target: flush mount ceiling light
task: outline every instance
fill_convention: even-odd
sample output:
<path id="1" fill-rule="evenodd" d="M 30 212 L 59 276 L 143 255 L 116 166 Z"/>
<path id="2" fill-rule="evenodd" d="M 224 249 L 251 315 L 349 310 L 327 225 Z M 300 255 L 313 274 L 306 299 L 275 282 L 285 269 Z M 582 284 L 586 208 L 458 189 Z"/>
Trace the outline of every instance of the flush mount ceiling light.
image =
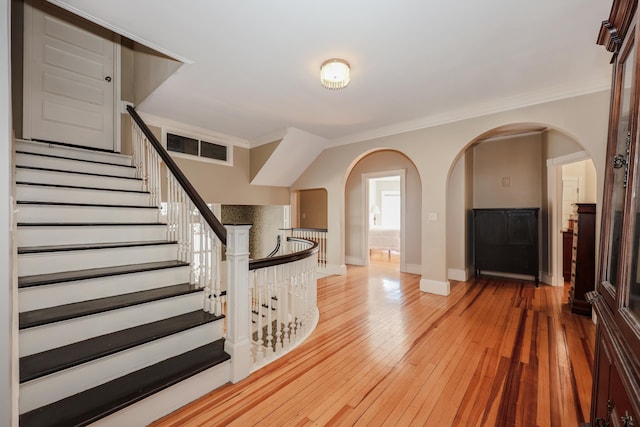
<path id="1" fill-rule="evenodd" d="M 340 59 L 330 59 L 323 62 L 320 69 L 320 78 L 323 86 L 328 89 L 336 90 L 344 88 L 350 83 L 350 67 L 347 61 Z"/>

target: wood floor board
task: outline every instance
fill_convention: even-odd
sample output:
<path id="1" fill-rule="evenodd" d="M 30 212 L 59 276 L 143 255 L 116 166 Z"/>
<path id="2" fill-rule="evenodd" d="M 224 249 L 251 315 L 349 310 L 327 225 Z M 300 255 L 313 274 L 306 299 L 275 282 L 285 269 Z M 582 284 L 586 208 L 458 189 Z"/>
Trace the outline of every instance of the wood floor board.
<path id="1" fill-rule="evenodd" d="M 595 327 L 589 318 L 571 314 L 566 299 L 566 290 L 542 285 L 536 288 L 532 281 L 485 277 L 467 282 L 451 282 L 451 294 L 446 297 L 419 292 L 420 276 L 398 273 L 397 257 L 382 254 L 370 267 L 349 267 L 346 276 L 332 276 L 318 280 L 319 324 L 307 341 L 281 359 L 257 371 L 241 383 L 225 386 L 157 421 L 155 427 L 178 426 L 420 426 L 425 425 L 462 426 L 572 426 L 586 421 L 589 413 Z"/>

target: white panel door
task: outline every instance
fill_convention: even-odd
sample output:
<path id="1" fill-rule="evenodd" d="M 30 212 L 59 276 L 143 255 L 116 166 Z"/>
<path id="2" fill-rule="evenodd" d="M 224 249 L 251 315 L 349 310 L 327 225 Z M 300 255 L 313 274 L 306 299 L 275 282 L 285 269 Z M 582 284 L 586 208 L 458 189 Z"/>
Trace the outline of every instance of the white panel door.
<path id="1" fill-rule="evenodd" d="M 62 11 L 58 11 L 43 1 L 34 1 L 34 8 L 25 3 L 24 120 L 23 136 L 27 138 L 58 142 L 114 151 L 114 136 L 115 64 L 116 46 L 109 31 Z"/>

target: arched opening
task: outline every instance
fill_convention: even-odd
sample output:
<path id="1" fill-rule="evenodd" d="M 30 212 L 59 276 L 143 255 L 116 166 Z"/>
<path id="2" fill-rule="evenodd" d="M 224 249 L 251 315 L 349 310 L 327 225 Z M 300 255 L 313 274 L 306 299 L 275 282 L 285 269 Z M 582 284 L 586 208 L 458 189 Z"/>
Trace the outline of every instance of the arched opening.
<path id="1" fill-rule="evenodd" d="M 372 255 L 381 261 L 385 256 L 387 261 L 397 258 L 400 271 L 420 274 L 421 246 L 421 196 L 422 188 L 417 168 L 407 156 L 396 150 L 383 149 L 366 153 L 356 160 L 348 172 L 345 184 L 345 260 L 347 264 L 368 265 Z"/>
<path id="2" fill-rule="evenodd" d="M 299 190 L 295 192 L 295 196 L 292 217 L 294 227 L 313 229 L 327 229 L 328 225 L 327 191 L 323 188 L 311 189 Z"/>
<path id="3" fill-rule="evenodd" d="M 595 202 L 597 182 L 591 158 L 577 139 L 562 131 L 545 125 L 528 123 L 518 123 L 492 129 L 480 135 L 462 149 L 450 167 L 447 188 L 447 263 L 449 278 L 453 280 L 467 280 L 473 276 L 474 261 L 472 225 L 472 208 L 513 208 L 524 207 L 539 208 L 539 274 L 542 283 L 559 286 L 564 285 L 563 268 L 562 231 L 567 229 L 563 224 L 563 175 L 579 183 L 581 196 L 575 202 Z M 563 165 L 589 159 L 588 164 L 576 166 L 563 172 Z M 576 175 L 579 169 L 584 170 L 580 175 Z"/>

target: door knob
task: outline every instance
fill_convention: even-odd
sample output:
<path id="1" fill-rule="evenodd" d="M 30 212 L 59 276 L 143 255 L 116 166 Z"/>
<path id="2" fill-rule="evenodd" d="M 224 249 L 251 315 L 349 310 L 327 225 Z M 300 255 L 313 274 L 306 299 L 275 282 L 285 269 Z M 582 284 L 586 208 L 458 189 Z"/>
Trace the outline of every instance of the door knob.
<path id="1" fill-rule="evenodd" d="M 105 79 L 105 81 L 110 82 L 111 82 L 112 78 L 110 76 L 106 76 Z"/>

